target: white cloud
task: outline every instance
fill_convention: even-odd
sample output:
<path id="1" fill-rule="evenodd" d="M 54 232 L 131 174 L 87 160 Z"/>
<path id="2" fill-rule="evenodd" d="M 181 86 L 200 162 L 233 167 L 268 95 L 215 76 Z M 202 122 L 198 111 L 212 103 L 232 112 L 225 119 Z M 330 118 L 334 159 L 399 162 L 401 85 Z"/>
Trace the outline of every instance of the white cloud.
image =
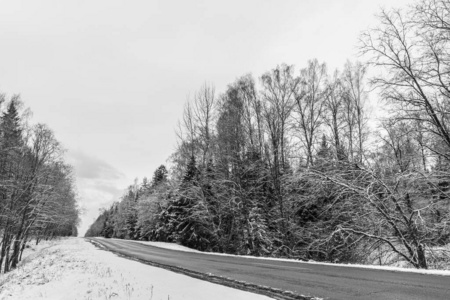
<path id="1" fill-rule="evenodd" d="M 83 235 L 98 215 L 100 209 L 108 207 L 113 201 L 117 201 L 123 193 L 123 188 L 126 183 L 126 177 L 122 172 L 106 162 L 98 158 L 86 154 L 81 151 L 69 151 L 67 155 L 67 160 L 74 168 L 77 181 L 77 187 L 79 194 L 80 205 L 84 213 L 81 217 L 81 223 L 79 227 L 79 234 Z"/>
<path id="2" fill-rule="evenodd" d="M 102 160 L 86 154 L 80 151 L 70 151 L 68 154 L 68 161 L 75 167 L 76 173 L 78 178 L 83 179 L 107 180 L 118 179 L 125 177 L 123 173 L 112 166 L 106 162 Z"/>

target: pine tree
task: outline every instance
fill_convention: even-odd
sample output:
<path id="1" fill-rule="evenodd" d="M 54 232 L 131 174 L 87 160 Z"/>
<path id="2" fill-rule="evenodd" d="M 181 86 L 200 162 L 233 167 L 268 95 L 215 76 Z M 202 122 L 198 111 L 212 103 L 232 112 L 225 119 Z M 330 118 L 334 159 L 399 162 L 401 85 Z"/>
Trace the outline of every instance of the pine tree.
<path id="1" fill-rule="evenodd" d="M 170 202 L 164 217 L 167 223 L 168 235 L 169 240 L 182 242 L 184 239 L 182 233 L 181 233 L 183 225 L 185 224 L 189 211 L 192 206 L 192 199 L 186 196 L 187 192 L 189 191 L 190 187 L 197 185 L 198 183 L 199 172 L 196 166 L 196 161 L 194 156 L 191 157 L 186 167 L 182 181 L 179 188 L 179 195 L 174 199 Z"/>
<path id="2" fill-rule="evenodd" d="M 330 165 L 331 161 L 333 158 L 331 149 L 328 144 L 327 139 L 325 135 L 323 135 L 319 150 L 318 151 L 316 155 L 315 164 L 320 166 L 321 169 L 325 168 Z"/>
<path id="3" fill-rule="evenodd" d="M 9 250 L 14 234 L 14 227 L 18 221 L 14 212 L 19 203 L 16 199 L 15 195 L 18 190 L 20 182 L 19 179 L 20 171 L 21 154 L 23 150 L 24 143 L 22 139 L 22 130 L 20 124 L 20 118 L 17 109 L 18 98 L 13 98 L 7 107 L 7 110 L 1 115 L 0 132 L 0 180 L 4 183 L 8 182 L 8 184 L 2 184 L 0 191 L 0 215 L 6 216 L 4 219 L 4 224 L 0 224 L 4 229 L 3 233 L 2 246 L 0 254 L 0 268 L 5 257 L 5 272 L 9 271 Z"/>
<path id="4" fill-rule="evenodd" d="M 203 250 L 210 249 L 214 242 L 214 235 L 211 229 L 212 217 L 209 211 L 207 202 L 202 191 L 200 180 L 201 174 L 196 165 L 195 157 L 191 157 L 182 180 L 179 190 L 179 196 L 168 206 L 169 222 L 169 229 L 171 233 L 170 239 L 186 246 L 196 249 Z"/>
<path id="5" fill-rule="evenodd" d="M 182 180 L 182 186 L 188 184 L 197 184 L 199 179 L 199 171 L 196 165 L 196 160 L 194 156 L 191 156 L 191 157 L 187 165 L 185 173 Z"/>
<path id="6" fill-rule="evenodd" d="M 12 100 L 9 104 L 7 110 L 3 114 L 1 118 L 1 124 L 0 128 L 1 132 L 2 142 L 3 149 L 14 148 L 18 146 L 23 145 L 22 136 L 22 130 L 20 124 L 20 118 L 17 109 L 17 100 Z"/>
<path id="7" fill-rule="evenodd" d="M 155 171 L 152 180 L 152 187 L 154 187 L 163 182 L 167 180 L 167 177 L 168 173 L 166 168 L 164 165 L 160 165 Z"/>
<path id="8" fill-rule="evenodd" d="M 14 98 L 9 104 L 7 110 L 2 114 L 0 126 L 0 173 L 3 179 L 11 178 L 13 170 L 13 164 L 17 163 L 24 144 L 22 137 L 22 130 L 20 124 L 20 118 L 18 114 L 16 101 Z"/>
<path id="9" fill-rule="evenodd" d="M 266 185 L 269 181 L 266 170 L 258 152 L 253 150 L 248 151 L 242 164 L 242 172 L 239 180 L 241 185 L 240 189 L 245 192 L 242 196 L 242 204 L 241 217 L 243 237 L 244 239 L 241 243 L 245 248 L 243 252 L 246 254 L 258 255 L 268 254 L 272 249 L 272 236 L 268 229 L 268 220 L 271 215 L 263 210 L 268 204 L 267 200 Z"/>

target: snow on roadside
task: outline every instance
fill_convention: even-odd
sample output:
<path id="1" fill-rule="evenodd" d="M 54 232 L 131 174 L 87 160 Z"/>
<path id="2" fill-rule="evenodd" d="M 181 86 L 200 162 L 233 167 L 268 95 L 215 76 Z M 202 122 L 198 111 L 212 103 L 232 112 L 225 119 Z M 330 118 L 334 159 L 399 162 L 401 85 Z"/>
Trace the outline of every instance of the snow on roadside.
<path id="1" fill-rule="evenodd" d="M 204 254 L 224 256 L 230 256 L 248 258 L 254 259 L 271 260 L 278 261 L 295 262 L 303 264 L 313 264 L 318 265 L 337 266 L 342 267 L 361 268 L 370 269 L 391 271 L 398 272 L 405 272 L 422 274 L 431 275 L 450 276 L 450 270 L 429 270 L 408 268 L 389 266 L 368 265 L 356 264 L 349 264 L 331 263 L 311 261 L 301 261 L 294 259 L 283 258 L 263 257 L 259 257 L 243 255 L 237 255 L 221 253 L 207 252 L 203 252 L 193 249 L 188 248 L 184 246 L 173 243 L 156 242 L 144 241 L 132 241 L 136 242 L 166 249 L 190 252 L 204 253 Z"/>
<path id="2" fill-rule="evenodd" d="M 181 251 L 188 252 L 201 253 L 217 255 L 230 255 L 228 254 L 216 253 L 208 252 L 204 252 L 186 247 L 175 243 L 161 242 L 145 241 L 141 241 L 133 240 L 133 242 L 135 242 L 149 245 L 166 249 Z M 98 237 L 96 238 L 101 238 L 99 237 Z"/>
<path id="3" fill-rule="evenodd" d="M 157 268 L 119 257 L 112 253 L 99 249 L 81 238 L 70 238 L 48 244 L 44 244 L 35 250 L 31 249 L 27 257 L 23 260 L 18 269 L 0 276 L 0 300 L 68 299 L 134 299 L 167 300 L 190 299 L 203 300 L 218 299 L 267 300 L 271 298 L 203 281 L 162 269 Z"/>

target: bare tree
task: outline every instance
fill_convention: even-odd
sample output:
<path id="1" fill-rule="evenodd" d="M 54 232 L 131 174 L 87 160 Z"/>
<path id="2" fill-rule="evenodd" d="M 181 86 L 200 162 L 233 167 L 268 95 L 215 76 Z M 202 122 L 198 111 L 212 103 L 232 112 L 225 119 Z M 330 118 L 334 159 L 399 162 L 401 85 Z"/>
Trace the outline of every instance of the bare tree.
<path id="1" fill-rule="evenodd" d="M 273 183 L 275 189 L 279 207 L 280 215 L 283 221 L 284 215 L 284 208 L 281 187 L 281 178 L 282 172 L 286 166 L 286 136 L 288 132 L 290 118 L 295 104 L 295 98 L 300 81 L 293 74 L 293 67 L 285 65 L 283 65 L 265 74 L 260 78 L 263 86 L 261 96 L 264 101 L 264 119 L 267 127 L 271 149 L 271 159 L 269 162 L 271 166 Z M 286 230 L 284 222 L 282 224 L 282 231 Z"/>
<path id="2" fill-rule="evenodd" d="M 202 166 L 205 166 L 208 159 L 210 155 L 211 139 L 212 133 L 212 126 L 214 118 L 215 100 L 215 89 L 213 85 L 204 84 L 200 89 L 195 95 L 193 106 L 193 111 L 197 133 L 198 133 L 199 143 L 202 153 Z"/>
<path id="3" fill-rule="evenodd" d="M 366 109 L 367 109 L 367 93 L 364 86 L 365 80 L 366 68 L 361 62 L 353 63 L 348 61 L 345 66 L 342 76 L 342 83 L 345 91 L 344 100 L 345 111 L 344 118 L 347 130 L 349 149 L 351 159 L 353 162 L 354 156 L 354 152 L 356 152 L 356 160 L 359 164 L 363 162 L 364 152 L 364 143 L 366 140 L 368 132 L 367 129 L 367 121 L 368 121 Z"/>
<path id="4" fill-rule="evenodd" d="M 306 150 L 306 167 L 313 165 L 313 151 L 320 133 L 319 129 L 322 124 L 324 105 L 326 97 L 326 64 L 320 64 L 316 59 L 308 62 L 308 66 L 304 69 L 301 70 L 301 89 L 295 91 L 295 110 L 298 116 L 297 121 L 298 125 L 297 126 L 300 132 L 300 138 Z"/>
<path id="5" fill-rule="evenodd" d="M 299 87 L 300 79 L 293 76 L 293 66 L 283 65 L 265 74 L 261 78 L 263 86 L 261 96 L 265 103 L 264 112 L 265 121 L 269 132 L 273 154 L 274 164 L 284 167 L 286 164 L 286 149 L 285 144 L 288 131 L 290 118 L 294 107 L 296 93 Z"/>
<path id="6" fill-rule="evenodd" d="M 334 183 L 342 189 L 341 193 L 347 193 L 346 203 L 352 203 L 352 212 L 357 223 L 350 225 L 344 223 L 338 226 L 334 234 L 343 232 L 377 242 L 386 245 L 393 252 L 417 268 L 428 268 L 426 254 L 427 245 L 436 245 L 443 230 L 442 223 L 436 223 L 434 219 L 435 211 L 441 205 L 435 201 L 423 201 L 431 195 L 436 187 L 436 178 L 427 177 L 422 174 L 405 172 L 391 180 L 383 177 L 378 170 L 358 167 L 357 169 L 343 168 L 349 171 L 337 171 L 333 174 L 311 171 L 320 178 Z"/>
<path id="7" fill-rule="evenodd" d="M 251 146 L 258 150 L 261 157 L 263 156 L 264 142 L 264 133 L 262 111 L 262 106 L 261 101 L 258 96 L 258 93 L 256 89 L 254 80 L 251 75 L 247 75 L 242 77 L 237 81 L 236 86 L 239 92 L 239 96 L 243 99 L 244 108 L 244 119 L 246 124 L 247 132 L 250 142 Z"/>
<path id="8" fill-rule="evenodd" d="M 344 91 L 340 77 L 339 71 L 335 71 L 334 75 L 327 83 L 324 106 L 324 121 L 329 128 L 330 129 L 335 152 L 335 156 L 340 160 L 344 159 L 345 155 L 343 142 L 344 118 Z"/>
<path id="9" fill-rule="evenodd" d="M 380 27 L 366 32 L 361 39 L 361 52 L 370 56 L 372 65 L 383 68 L 383 74 L 374 78 L 373 83 L 380 88 L 382 98 L 388 103 L 392 105 L 393 115 L 399 120 L 416 120 L 430 133 L 443 142 L 448 150 L 450 146 L 449 115 L 449 91 L 448 83 L 450 79 L 449 74 L 448 29 L 445 25 L 449 19 L 449 8 L 445 1 L 426 1 L 409 11 L 383 11 L 379 17 L 381 23 Z M 430 145 L 425 145 L 431 151 L 450 160 L 447 150 L 443 153 Z"/>

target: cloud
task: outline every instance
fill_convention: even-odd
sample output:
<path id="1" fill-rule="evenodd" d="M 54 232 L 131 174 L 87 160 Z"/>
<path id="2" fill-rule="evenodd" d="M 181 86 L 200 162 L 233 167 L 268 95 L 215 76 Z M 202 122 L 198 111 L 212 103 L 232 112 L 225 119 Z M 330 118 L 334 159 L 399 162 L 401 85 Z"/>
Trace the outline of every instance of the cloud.
<path id="1" fill-rule="evenodd" d="M 102 160 L 88 155 L 80 151 L 70 151 L 68 154 L 68 160 L 74 167 L 78 178 L 87 179 L 100 179 L 104 180 L 115 179 L 121 179 L 126 176 L 121 172 L 106 162 Z"/>
<path id="2" fill-rule="evenodd" d="M 80 217 L 81 221 L 78 230 L 80 236 L 83 236 L 89 227 L 98 216 L 101 209 L 108 209 L 114 201 L 119 201 L 125 190 L 125 189 L 119 187 L 125 186 L 116 180 L 108 180 L 77 178 L 77 187 L 79 194 L 79 202 L 80 206 L 84 212 Z"/>
<path id="3" fill-rule="evenodd" d="M 98 216 L 100 209 L 107 208 L 115 201 L 118 201 L 123 194 L 128 180 L 124 174 L 119 170 L 105 161 L 89 155 L 81 151 L 68 151 L 67 160 L 74 168 L 76 177 L 76 183 L 79 196 L 79 203 L 84 213 L 81 217 L 81 222 L 79 228 L 79 235 L 83 236 L 89 227 Z"/>

